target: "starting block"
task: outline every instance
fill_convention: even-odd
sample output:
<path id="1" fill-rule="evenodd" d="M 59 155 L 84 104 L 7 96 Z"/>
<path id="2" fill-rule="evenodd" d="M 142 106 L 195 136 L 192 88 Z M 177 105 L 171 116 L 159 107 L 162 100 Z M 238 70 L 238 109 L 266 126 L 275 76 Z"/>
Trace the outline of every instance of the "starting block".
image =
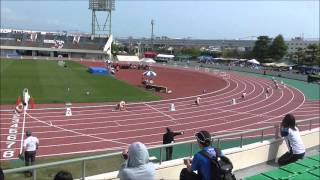
<path id="1" fill-rule="evenodd" d="M 236 104 L 236 98 L 235 100 L 233 97 L 232 102 L 233 105 Z"/>
<path id="2" fill-rule="evenodd" d="M 266 100 L 268 98 L 268 94 L 266 92 L 265 97 Z"/>
<path id="3" fill-rule="evenodd" d="M 68 116 L 72 116 L 72 112 L 70 107 L 67 107 L 66 110 L 65 115 Z"/>
<path id="4" fill-rule="evenodd" d="M 176 111 L 175 106 L 172 102 L 170 105 L 169 111 Z"/>

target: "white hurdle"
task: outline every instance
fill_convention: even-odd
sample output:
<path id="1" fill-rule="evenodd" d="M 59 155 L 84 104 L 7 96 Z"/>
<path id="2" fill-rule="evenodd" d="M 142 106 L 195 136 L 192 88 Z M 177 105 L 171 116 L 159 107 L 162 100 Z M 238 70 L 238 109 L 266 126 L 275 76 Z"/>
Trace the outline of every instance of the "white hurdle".
<path id="1" fill-rule="evenodd" d="M 173 103 L 171 103 L 169 109 L 169 111 L 176 111 L 175 106 Z"/>
<path id="2" fill-rule="evenodd" d="M 69 102 L 68 102 L 65 104 L 66 106 L 65 116 L 72 116 L 72 111 L 70 106 L 73 105 Z"/>
<path id="3" fill-rule="evenodd" d="M 65 116 L 72 116 L 72 112 L 70 107 L 67 107 L 66 109 Z"/>
<path id="4" fill-rule="evenodd" d="M 232 105 L 235 105 L 236 103 L 236 99 L 234 97 L 232 100 Z"/>

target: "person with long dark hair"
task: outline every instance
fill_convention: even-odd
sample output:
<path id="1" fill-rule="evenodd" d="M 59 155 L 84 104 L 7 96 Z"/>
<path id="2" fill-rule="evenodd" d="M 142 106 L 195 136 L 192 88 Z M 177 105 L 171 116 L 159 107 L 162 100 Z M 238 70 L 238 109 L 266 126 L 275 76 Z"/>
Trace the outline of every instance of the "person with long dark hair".
<path id="1" fill-rule="evenodd" d="M 291 114 L 287 114 L 282 121 L 280 129 L 281 136 L 284 137 L 285 140 L 289 151 L 287 152 L 278 159 L 278 164 L 281 166 L 291 163 L 303 158 L 305 154 L 305 147 L 300 136 L 299 130 L 296 126 L 296 124 L 295 117 Z"/>

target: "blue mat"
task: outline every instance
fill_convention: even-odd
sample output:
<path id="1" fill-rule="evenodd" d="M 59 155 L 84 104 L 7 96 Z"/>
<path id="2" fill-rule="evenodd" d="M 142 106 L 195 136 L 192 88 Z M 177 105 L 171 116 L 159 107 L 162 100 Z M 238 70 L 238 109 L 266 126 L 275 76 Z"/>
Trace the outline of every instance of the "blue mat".
<path id="1" fill-rule="evenodd" d="M 107 69 L 102 67 L 89 67 L 88 70 L 89 73 L 94 74 L 108 74 L 109 73 Z"/>

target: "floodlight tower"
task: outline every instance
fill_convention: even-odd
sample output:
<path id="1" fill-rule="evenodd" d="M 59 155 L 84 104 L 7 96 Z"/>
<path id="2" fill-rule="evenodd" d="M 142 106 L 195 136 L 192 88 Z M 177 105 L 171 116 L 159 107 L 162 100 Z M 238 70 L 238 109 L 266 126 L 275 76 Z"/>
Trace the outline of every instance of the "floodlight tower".
<path id="1" fill-rule="evenodd" d="M 153 50 L 153 45 L 154 41 L 153 43 L 154 39 L 154 27 L 153 29 L 154 25 L 154 21 L 152 18 L 151 23 L 152 28 L 151 35 L 151 45 Z"/>
<path id="2" fill-rule="evenodd" d="M 89 0 L 89 8 L 92 12 L 92 35 L 101 34 L 107 35 L 110 36 L 111 34 L 111 11 L 115 10 L 115 0 Z M 101 21 L 100 23 L 99 20 L 103 20 L 103 17 L 99 17 L 98 19 L 98 13 L 96 12 L 106 12 L 108 17 L 104 18 L 104 22 L 103 25 Z"/>

